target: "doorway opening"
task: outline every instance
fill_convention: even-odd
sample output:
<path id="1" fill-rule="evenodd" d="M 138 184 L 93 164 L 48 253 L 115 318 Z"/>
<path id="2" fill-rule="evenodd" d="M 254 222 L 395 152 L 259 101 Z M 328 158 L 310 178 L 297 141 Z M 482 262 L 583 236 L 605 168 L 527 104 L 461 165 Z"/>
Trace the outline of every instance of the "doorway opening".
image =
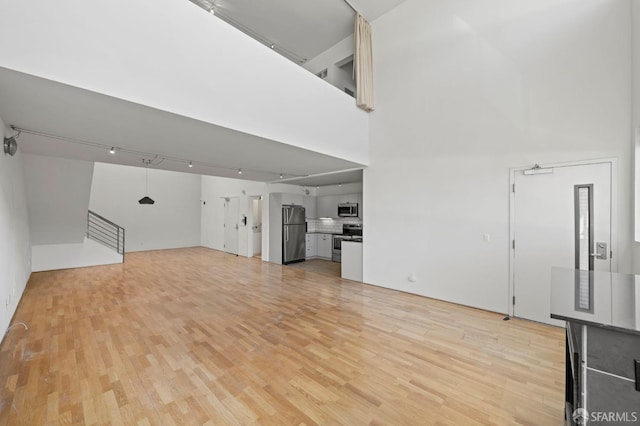
<path id="1" fill-rule="evenodd" d="M 248 198 L 249 204 L 249 213 L 247 217 L 247 227 L 249 231 L 248 246 L 248 257 L 253 257 L 262 258 L 263 236 L 262 228 L 263 204 L 262 196 L 251 196 Z"/>

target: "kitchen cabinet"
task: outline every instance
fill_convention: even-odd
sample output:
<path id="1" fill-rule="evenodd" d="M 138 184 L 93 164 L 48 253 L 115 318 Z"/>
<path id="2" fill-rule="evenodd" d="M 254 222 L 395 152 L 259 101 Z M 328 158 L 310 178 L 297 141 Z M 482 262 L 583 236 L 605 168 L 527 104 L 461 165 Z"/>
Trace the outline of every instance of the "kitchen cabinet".
<path id="1" fill-rule="evenodd" d="M 318 235 L 320 234 L 306 234 L 306 258 L 308 259 L 317 257 L 317 247 Z"/>
<path id="2" fill-rule="evenodd" d="M 323 196 L 317 197 L 317 211 L 318 217 L 323 218 L 337 218 L 337 196 L 329 196 Z"/>
<path id="3" fill-rule="evenodd" d="M 345 203 L 358 204 L 358 217 L 362 219 L 362 202 L 363 196 L 362 198 L 362 193 L 357 193 L 359 194 L 353 194 L 343 195 L 339 196 L 339 198 L 337 202 L 339 204 Z"/>
<path id="4" fill-rule="evenodd" d="M 355 194 L 349 197 L 354 200 L 356 201 L 350 201 L 348 202 L 358 203 L 358 216 L 361 220 L 362 218 L 362 211 L 363 207 L 362 202 L 362 194 Z"/>
<path id="5" fill-rule="evenodd" d="M 331 259 L 332 255 L 332 234 L 317 234 L 317 256 L 321 258 L 327 259 Z"/>
<path id="6" fill-rule="evenodd" d="M 312 196 L 304 196 L 303 199 L 303 205 L 305 209 L 306 218 L 317 218 L 317 202 L 316 197 Z"/>
<path id="7" fill-rule="evenodd" d="M 358 217 L 362 219 L 362 202 L 363 198 L 361 193 L 359 194 L 335 195 L 317 196 L 317 217 L 324 218 L 322 217 L 338 218 L 337 208 L 338 204 L 347 203 L 358 203 Z"/>
<path id="8" fill-rule="evenodd" d="M 303 195 L 299 194 L 282 193 L 282 204 L 285 205 L 295 205 L 302 206 L 303 204 L 304 199 Z"/>
<path id="9" fill-rule="evenodd" d="M 362 242 L 342 241 L 341 266 L 341 274 L 342 278 L 348 279 L 361 282 L 363 281 L 363 269 L 362 246 Z"/>

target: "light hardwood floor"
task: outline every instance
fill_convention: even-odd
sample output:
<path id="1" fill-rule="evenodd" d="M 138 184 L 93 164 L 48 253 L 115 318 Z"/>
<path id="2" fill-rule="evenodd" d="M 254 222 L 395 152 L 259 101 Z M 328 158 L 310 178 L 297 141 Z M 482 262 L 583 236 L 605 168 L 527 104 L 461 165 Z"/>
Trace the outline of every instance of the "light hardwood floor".
<path id="1" fill-rule="evenodd" d="M 12 323 L 27 322 L 28 332 L 18 325 L 10 330 L 0 348 L 0 424 L 22 425 L 67 424 L 185 425 L 259 424 L 394 424 L 503 424 L 550 425 L 563 423 L 564 342 L 563 330 L 521 320 L 503 321 L 501 315 L 277 265 L 200 248 L 128 254 L 126 264 L 33 274 Z"/>
<path id="2" fill-rule="evenodd" d="M 288 267 L 291 267 L 305 270 L 309 272 L 314 272 L 323 274 L 328 275 L 334 277 L 341 277 L 341 264 L 336 262 L 320 259 L 313 259 L 302 262 L 289 264 Z"/>

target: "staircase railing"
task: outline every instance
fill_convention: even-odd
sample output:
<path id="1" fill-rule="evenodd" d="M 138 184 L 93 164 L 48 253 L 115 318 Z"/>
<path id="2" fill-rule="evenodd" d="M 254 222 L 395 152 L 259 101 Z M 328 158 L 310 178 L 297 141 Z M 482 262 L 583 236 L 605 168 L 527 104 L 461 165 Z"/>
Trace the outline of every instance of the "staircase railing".
<path id="1" fill-rule="evenodd" d="M 89 210 L 87 216 L 87 238 L 98 242 L 114 250 L 123 256 L 123 261 L 124 263 L 125 247 L 125 229 L 111 221 Z"/>

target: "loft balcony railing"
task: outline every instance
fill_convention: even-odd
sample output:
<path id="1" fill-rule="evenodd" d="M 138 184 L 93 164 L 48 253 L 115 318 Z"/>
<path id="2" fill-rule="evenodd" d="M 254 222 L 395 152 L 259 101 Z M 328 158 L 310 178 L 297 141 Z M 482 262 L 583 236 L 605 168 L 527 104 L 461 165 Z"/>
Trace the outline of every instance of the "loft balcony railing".
<path id="1" fill-rule="evenodd" d="M 112 249 L 123 256 L 123 262 L 124 264 L 125 250 L 125 229 L 111 221 L 89 210 L 87 216 L 87 238 L 91 239 Z"/>

